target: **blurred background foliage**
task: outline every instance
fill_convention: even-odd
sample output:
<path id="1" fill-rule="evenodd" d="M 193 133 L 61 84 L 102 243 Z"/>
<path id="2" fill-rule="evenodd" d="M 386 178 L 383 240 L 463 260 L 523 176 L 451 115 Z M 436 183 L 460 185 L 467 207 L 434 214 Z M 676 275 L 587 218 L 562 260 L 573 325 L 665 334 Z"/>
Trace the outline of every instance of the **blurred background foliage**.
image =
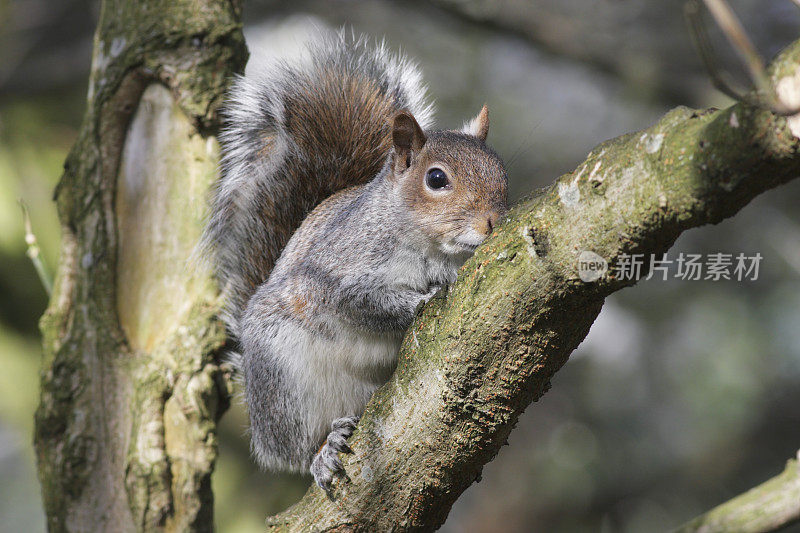
<path id="1" fill-rule="evenodd" d="M 800 182 L 761 197 L 734 219 L 684 235 L 670 253 L 761 253 L 764 258 L 757 282 L 649 280 L 610 298 L 587 339 L 553 380 L 552 390 L 527 411 L 496 460 L 485 468 L 482 481 L 470 488 L 456 504 L 442 531 L 493 532 L 564 531 L 645 532 L 666 530 L 778 473 L 800 444 Z M 325 1 L 279 1 L 245 2 L 245 32 L 253 55 L 248 69 L 274 54 L 291 53 L 320 27 L 348 27 L 378 37 L 418 59 L 438 106 L 439 127 L 456 127 L 488 101 L 492 113 L 491 143 L 508 162 L 513 198 L 524 197 L 576 166 L 594 145 L 608 138 L 646 127 L 673 105 L 722 106 L 730 103 L 711 88 L 684 31 L 680 1 L 555 0 Z M 29 205 L 34 229 L 52 271 L 57 263 L 59 229 L 51 196 L 84 111 L 93 27 L 99 11 L 97 0 L 0 0 L 0 383 L 0 531 L 44 531 L 31 439 L 40 361 L 37 322 L 47 298 L 25 253 L 20 197 Z M 214 480 L 217 527 L 222 532 L 261 531 L 264 517 L 297 501 L 311 481 L 307 477 L 260 473 L 249 460 L 245 411 L 238 403 L 223 419 L 220 430 L 220 458 Z M 800 10 L 789 0 L 740 0 L 731 2 L 766 58 L 799 36 Z M 735 75 L 741 73 L 724 43 L 713 30 L 721 60 Z"/>

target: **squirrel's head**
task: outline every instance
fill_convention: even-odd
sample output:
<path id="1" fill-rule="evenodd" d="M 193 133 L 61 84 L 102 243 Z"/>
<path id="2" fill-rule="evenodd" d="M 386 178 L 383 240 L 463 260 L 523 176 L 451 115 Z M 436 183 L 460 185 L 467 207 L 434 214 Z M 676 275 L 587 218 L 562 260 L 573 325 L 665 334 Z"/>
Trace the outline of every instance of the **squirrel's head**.
<path id="1" fill-rule="evenodd" d="M 476 117 L 460 131 L 438 131 L 425 134 L 409 111 L 400 111 L 394 117 L 392 127 L 393 149 L 390 162 L 391 179 L 398 184 L 402 197 L 415 221 L 420 223 L 422 232 L 444 252 L 453 255 L 470 253 L 490 235 L 507 209 L 507 173 L 499 156 L 485 144 L 489 124 L 488 109 L 485 105 Z"/>

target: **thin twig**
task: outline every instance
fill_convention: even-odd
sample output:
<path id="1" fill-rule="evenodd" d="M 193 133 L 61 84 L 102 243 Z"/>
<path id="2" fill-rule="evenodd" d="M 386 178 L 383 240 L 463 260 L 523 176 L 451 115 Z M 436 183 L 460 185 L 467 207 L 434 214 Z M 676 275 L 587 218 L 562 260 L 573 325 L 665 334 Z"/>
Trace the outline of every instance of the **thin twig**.
<path id="1" fill-rule="evenodd" d="M 700 5 L 698 0 L 689 0 L 685 5 L 684 13 L 695 48 L 704 64 L 715 87 L 729 97 L 755 107 L 763 108 L 782 116 L 791 116 L 800 112 L 800 107 L 789 107 L 777 98 L 766 74 L 763 62 L 755 47 L 737 17 L 724 0 L 703 0 L 708 9 L 732 46 L 745 64 L 756 91 L 748 93 L 734 89 L 732 83 L 726 79 L 721 70 L 717 66 L 713 49 L 705 31 L 700 15 Z"/>
<path id="2" fill-rule="evenodd" d="M 763 90 L 768 87 L 762 59 L 737 17 L 724 0 L 703 0 L 706 6 L 736 52 L 748 68 L 750 75 L 758 90 Z"/>
<path id="3" fill-rule="evenodd" d="M 19 203 L 22 210 L 27 248 L 26 254 L 30 259 L 33 264 L 39 278 L 48 296 L 52 294 L 52 279 L 49 274 L 37 240 L 35 234 L 33 233 L 30 218 L 26 204 L 20 198 Z"/>
<path id="4" fill-rule="evenodd" d="M 697 52 L 704 64 L 714 86 L 723 93 L 735 100 L 740 101 L 746 100 L 746 95 L 733 89 L 729 81 L 725 79 L 723 73 L 716 65 L 714 52 L 706 33 L 700 17 L 700 5 L 698 1 L 690 0 L 685 5 L 684 13 L 693 43 Z"/>

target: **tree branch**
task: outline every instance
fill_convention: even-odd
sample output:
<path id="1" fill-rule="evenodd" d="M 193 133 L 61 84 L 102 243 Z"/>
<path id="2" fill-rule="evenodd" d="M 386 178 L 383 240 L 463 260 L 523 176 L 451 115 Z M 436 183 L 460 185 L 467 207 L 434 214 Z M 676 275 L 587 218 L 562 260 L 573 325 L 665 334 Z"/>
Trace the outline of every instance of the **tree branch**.
<path id="1" fill-rule="evenodd" d="M 573 173 L 563 176 L 540 195 L 517 206 L 499 230 L 461 270 L 458 283 L 426 305 L 406 335 L 393 379 L 373 396 L 350 443 L 355 453 L 343 459 L 351 480 L 337 482 L 331 502 L 314 486 L 296 506 L 266 521 L 271 529 L 297 531 L 316 530 L 397 531 L 430 530 L 442 524 L 456 498 L 479 477 L 483 466 L 495 457 L 523 410 L 549 388 L 549 380 L 588 333 L 607 295 L 634 283 L 613 278 L 613 269 L 594 283 L 581 282 L 576 269 L 581 251 L 593 251 L 615 266 L 621 254 L 662 254 L 684 230 L 729 218 L 759 194 L 800 175 L 799 142 L 785 118 L 741 104 L 724 110 L 695 111 L 678 107 L 649 129 L 599 144 Z M 800 40 L 785 50 L 769 69 L 770 83 L 800 92 Z"/>
<path id="2" fill-rule="evenodd" d="M 800 522 L 800 465 L 797 460 L 789 460 L 783 472 L 760 485 L 696 518 L 679 528 L 675 533 L 690 533 L 694 532 L 711 533 L 724 533 L 734 531 L 738 533 L 764 533 L 777 531 L 794 523 Z"/>

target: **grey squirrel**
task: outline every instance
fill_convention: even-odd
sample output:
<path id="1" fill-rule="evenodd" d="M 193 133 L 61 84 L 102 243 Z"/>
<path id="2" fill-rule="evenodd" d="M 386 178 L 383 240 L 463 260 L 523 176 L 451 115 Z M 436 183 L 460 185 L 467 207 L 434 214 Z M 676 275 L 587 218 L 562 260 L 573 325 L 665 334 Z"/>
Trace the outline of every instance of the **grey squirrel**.
<path id="1" fill-rule="evenodd" d="M 487 106 L 459 131 L 429 131 L 432 113 L 418 69 L 403 57 L 390 54 L 383 46 L 337 34 L 316 39 L 301 60 L 277 62 L 257 75 L 235 79 L 223 112 L 221 175 L 213 195 L 210 218 L 203 239 L 211 254 L 226 303 L 224 319 L 239 350 L 231 359 L 243 377 L 250 420 L 252 453 L 264 468 L 301 471 L 309 468 L 317 484 L 329 494 L 334 476 L 345 476 L 338 452 L 351 453 L 347 441 L 373 392 L 388 380 L 395 367 L 400 342 L 418 307 L 440 288 L 455 281 L 457 269 L 494 228 L 507 208 L 507 176 L 502 160 L 485 144 L 489 123 Z"/>

